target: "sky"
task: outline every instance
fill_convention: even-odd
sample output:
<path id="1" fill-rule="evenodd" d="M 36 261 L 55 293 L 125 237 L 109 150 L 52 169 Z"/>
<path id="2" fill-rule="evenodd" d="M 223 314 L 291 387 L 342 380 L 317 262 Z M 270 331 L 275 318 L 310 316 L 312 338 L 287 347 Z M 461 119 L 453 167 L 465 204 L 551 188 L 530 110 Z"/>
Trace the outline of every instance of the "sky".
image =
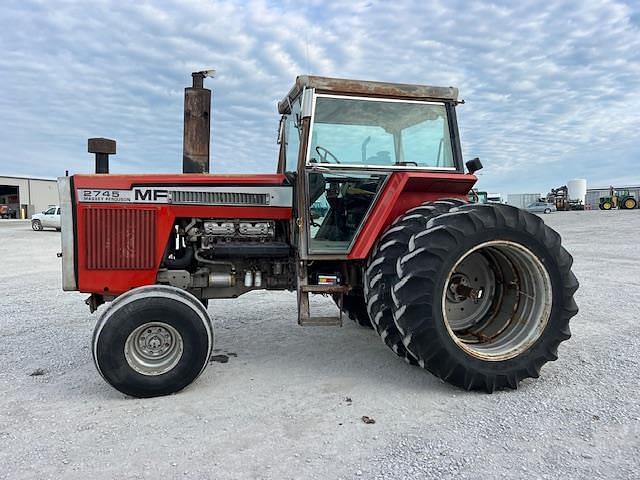
<path id="1" fill-rule="evenodd" d="M 480 156 L 485 168 L 479 172 L 479 187 L 496 193 L 545 192 L 574 178 L 586 178 L 590 187 L 640 183 L 640 2 L 604 0 L 564 1 L 351 1 L 226 1 L 186 0 L 146 2 L 4 0 L 0 6 L 0 174 L 48 176 L 93 171 L 93 159 L 87 152 L 86 138 L 102 136 L 118 140 L 118 154 L 111 159 L 111 172 L 181 172 L 183 88 L 191 84 L 190 72 L 215 67 L 218 76 L 205 82 L 213 90 L 211 172 L 274 172 L 276 165 L 277 102 L 288 92 L 298 74 L 305 74 L 458 87 L 465 103 L 457 108 L 465 160 Z"/>

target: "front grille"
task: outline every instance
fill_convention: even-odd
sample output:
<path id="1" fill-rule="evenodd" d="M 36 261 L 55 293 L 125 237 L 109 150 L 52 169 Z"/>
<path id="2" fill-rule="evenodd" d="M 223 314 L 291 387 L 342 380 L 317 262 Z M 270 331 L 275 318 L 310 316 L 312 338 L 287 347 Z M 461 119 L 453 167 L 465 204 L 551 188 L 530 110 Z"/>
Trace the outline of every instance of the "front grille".
<path id="1" fill-rule="evenodd" d="M 85 210 L 85 227 L 86 269 L 91 270 L 103 270 L 126 269 L 138 270 L 155 268 L 155 250 L 156 213 L 154 209 L 90 207 Z"/>
<path id="2" fill-rule="evenodd" d="M 217 192 L 175 191 L 171 193 L 171 203 L 176 204 L 193 204 L 216 205 L 269 205 L 270 194 L 255 193 Z"/>

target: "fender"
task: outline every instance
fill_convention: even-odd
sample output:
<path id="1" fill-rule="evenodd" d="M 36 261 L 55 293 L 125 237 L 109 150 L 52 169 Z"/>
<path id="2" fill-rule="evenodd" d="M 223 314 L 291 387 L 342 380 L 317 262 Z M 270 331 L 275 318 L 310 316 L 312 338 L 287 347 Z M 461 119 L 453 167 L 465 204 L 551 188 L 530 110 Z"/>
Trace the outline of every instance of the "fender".
<path id="1" fill-rule="evenodd" d="M 432 201 L 444 198 L 459 198 L 466 201 L 468 193 L 476 182 L 478 178 L 473 174 L 447 173 L 408 172 L 394 172 L 388 180 L 377 201 L 361 229 L 355 242 L 347 258 L 351 260 L 364 260 L 368 257 L 377 240 L 388 226 L 399 216 L 409 209 L 417 206 L 427 201 Z"/>

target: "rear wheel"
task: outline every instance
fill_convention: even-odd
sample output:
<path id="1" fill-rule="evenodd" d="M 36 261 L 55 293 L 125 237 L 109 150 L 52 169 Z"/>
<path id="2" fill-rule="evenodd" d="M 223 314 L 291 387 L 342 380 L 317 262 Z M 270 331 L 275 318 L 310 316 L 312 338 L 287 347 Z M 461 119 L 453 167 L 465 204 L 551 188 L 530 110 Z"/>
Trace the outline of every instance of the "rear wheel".
<path id="1" fill-rule="evenodd" d="M 570 338 L 569 319 L 578 312 L 573 296 L 579 284 L 571 271 L 572 258 L 561 245 L 559 235 L 544 224 L 539 217 L 506 205 L 465 205 L 432 219 L 425 231 L 413 236 L 409 244 L 409 250 L 398 262 L 396 278 L 392 289 L 394 321 L 408 351 L 418 359 L 420 365 L 445 381 L 469 390 L 480 389 L 490 392 L 507 387 L 516 388 L 521 379 L 538 376 L 542 365 L 557 358 L 558 344 Z"/>
<path id="2" fill-rule="evenodd" d="M 621 202 L 622 208 L 627 209 L 635 209 L 637 205 L 637 204 L 636 200 L 632 197 L 627 197 Z"/>
<path id="3" fill-rule="evenodd" d="M 36 231 L 42 231 L 43 229 L 43 227 L 41 221 L 36 219 L 37 220 L 32 220 L 31 225 L 33 230 Z"/>
<path id="4" fill-rule="evenodd" d="M 402 338 L 394 323 L 392 311 L 391 286 L 392 281 L 396 276 L 396 264 L 398 259 L 407 252 L 408 244 L 413 235 L 424 230 L 429 220 L 443 213 L 456 206 L 464 204 L 463 200 L 455 199 L 445 199 L 434 202 L 429 202 L 408 211 L 396 220 L 379 239 L 371 255 L 364 275 L 365 295 L 369 316 L 375 329 L 387 346 L 399 356 L 412 364 L 417 364 L 416 360 L 407 350 L 402 342 Z"/>
<path id="5" fill-rule="evenodd" d="M 207 366 L 213 346 L 213 332 L 210 319 L 201 303 L 190 294 L 174 287 L 157 285 L 137 288 L 118 297 L 103 314 L 96 327 L 93 339 L 93 355 L 95 364 L 99 372 L 108 383 L 121 392 L 136 397 L 149 397 L 165 395 L 177 392 L 193 382 Z"/>

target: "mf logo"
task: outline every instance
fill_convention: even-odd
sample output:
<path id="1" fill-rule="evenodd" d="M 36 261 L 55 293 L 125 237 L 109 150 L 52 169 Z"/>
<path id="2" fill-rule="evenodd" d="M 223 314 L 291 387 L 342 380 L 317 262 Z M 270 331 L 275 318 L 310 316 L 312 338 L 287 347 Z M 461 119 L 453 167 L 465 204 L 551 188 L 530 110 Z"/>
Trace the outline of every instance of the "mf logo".
<path id="1" fill-rule="evenodd" d="M 162 203 L 167 202 L 168 198 L 168 190 L 164 189 L 147 189 L 136 188 L 134 191 L 134 201 L 141 202 L 149 202 Z"/>

